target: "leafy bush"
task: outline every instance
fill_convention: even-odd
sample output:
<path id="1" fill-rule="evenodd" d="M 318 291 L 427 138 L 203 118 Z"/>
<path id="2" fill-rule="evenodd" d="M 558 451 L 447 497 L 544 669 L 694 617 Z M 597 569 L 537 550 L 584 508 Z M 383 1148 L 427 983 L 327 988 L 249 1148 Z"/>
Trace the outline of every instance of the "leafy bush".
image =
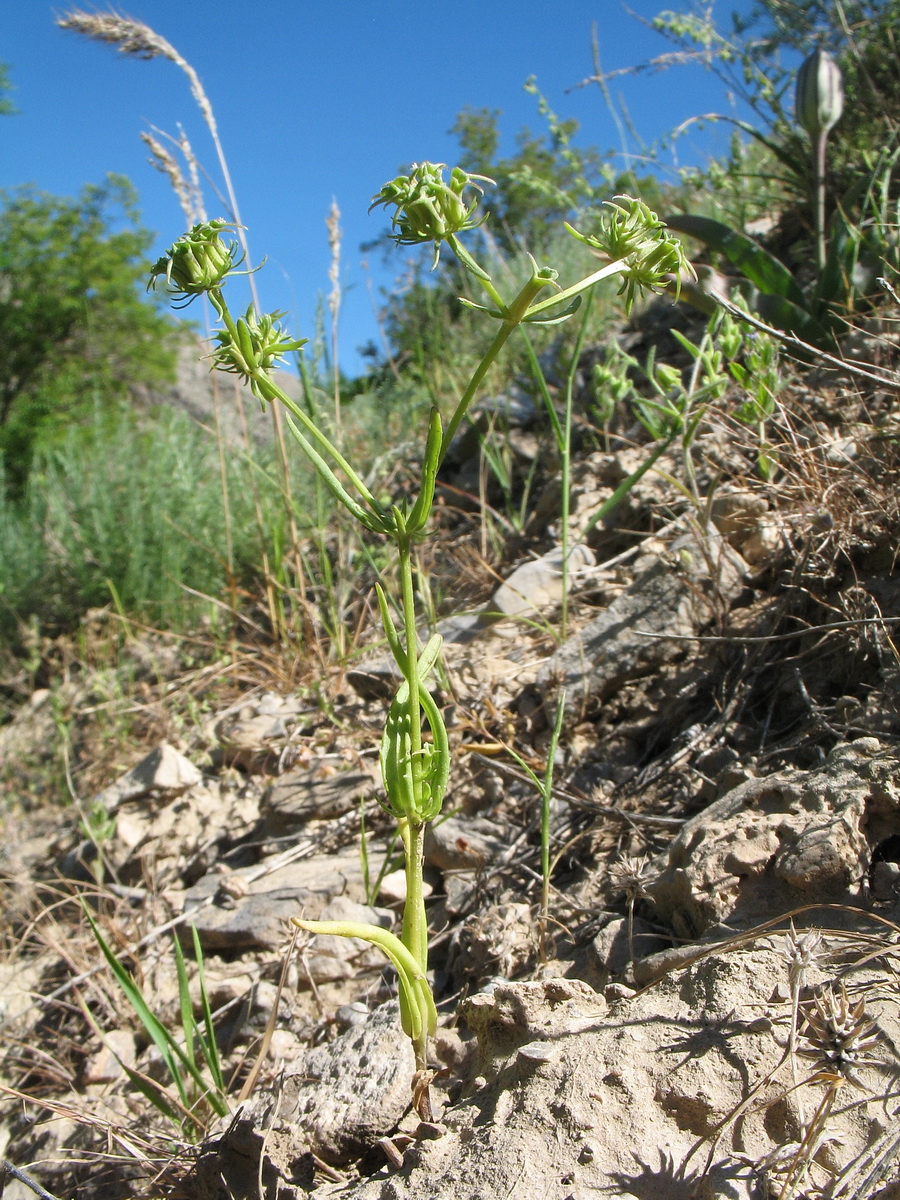
<path id="1" fill-rule="evenodd" d="M 142 294 L 147 265 L 143 257 L 152 236 L 137 225 L 135 194 L 123 177 L 110 176 L 102 186 L 87 185 L 77 199 L 58 198 L 26 188 L 0 194 L 0 343 L 4 348 L 0 369 L 0 450 L 5 460 L 6 484 L 22 491 L 36 446 L 58 436 L 66 423 L 91 404 L 122 396 L 126 382 L 152 383 L 170 378 L 174 368 L 174 323 Z"/>

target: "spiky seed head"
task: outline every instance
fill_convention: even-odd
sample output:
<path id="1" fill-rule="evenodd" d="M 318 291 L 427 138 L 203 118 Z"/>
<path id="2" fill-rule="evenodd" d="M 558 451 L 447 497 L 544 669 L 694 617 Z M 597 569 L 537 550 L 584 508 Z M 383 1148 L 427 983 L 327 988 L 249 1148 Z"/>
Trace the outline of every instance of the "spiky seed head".
<path id="1" fill-rule="evenodd" d="M 619 860 L 611 865 L 609 871 L 610 878 L 617 892 L 623 892 L 629 901 L 651 898 L 648 886 L 655 880 L 655 873 L 650 870 L 650 860 L 646 856 L 636 857 L 622 855 Z"/>
<path id="2" fill-rule="evenodd" d="M 624 263 L 620 295 L 624 295 L 626 312 L 630 312 L 637 296 L 645 290 L 663 289 L 674 278 L 678 287 L 682 278 L 696 280 L 696 273 L 679 240 L 667 230 L 665 223 L 642 201 L 622 194 L 604 202 L 603 212 L 595 231 L 585 235 L 566 225 L 569 232 L 584 244 L 607 255 L 610 260 Z"/>
<path id="3" fill-rule="evenodd" d="M 494 183 L 489 177 L 468 173 L 458 167 L 451 168 L 449 181 L 445 180 L 446 164 L 426 162 L 412 165 L 409 174 L 399 176 L 385 184 L 373 198 L 369 210 L 380 205 L 395 210 L 391 218 L 394 240 L 400 245 L 435 242 L 434 263 L 438 261 L 441 242 L 449 237 L 475 228 L 484 222 L 485 216 L 476 217 L 479 196 L 483 193 L 482 183 Z"/>
<path id="4" fill-rule="evenodd" d="M 197 297 L 223 285 L 226 279 L 244 260 L 236 242 L 223 240 L 221 234 L 226 231 L 235 231 L 238 227 L 222 218 L 195 224 L 189 232 L 181 236 L 156 263 L 151 271 L 148 289 L 154 288 L 162 278 L 174 291 L 173 303 L 177 307 L 184 307 Z"/>
<path id="5" fill-rule="evenodd" d="M 265 380 L 259 376 L 265 375 L 282 360 L 284 355 L 303 346 L 307 339 L 291 339 L 278 323 L 285 313 L 279 312 L 257 316 L 251 304 L 244 316 L 235 323 L 236 338 L 228 329 L 217 331 L 214 336 L 218 345 L 210 356 L 216 368 L 240 376 L 250 383 L 251 390 L 262 403 L 272 398 L 265 389 Z"/>
<path id="6" fill-rule="evenodd" d="M 805 1021 L 802 1033 L 808 1045 L 799 1052 L 818 1063 L 818 1071 L 823 1077 L 847 1081 L 860 1088 L 866 1087 L 858 1074 L 861 1069 L 879 1061 L 872 1053 L 880 1041 L 876 1023 L 865 1014 L 865 995 L 855 1003 L 851 1001 L 842 982 L 839 989 L 832 986 L 813 1001 L 802 1006 L 801 1011 Z"/>
<path id="7" fill-rule="evenodd" d="M 789 973 L 792 979 L 817 966 L 822 962 L 826 954 L 826 948 L 821 932 L 815 929 L 808 930 L 802 936 L 798 935 L 792 921 L 789 931 L 784 935 L 782 953 L 788 964 Z"/>

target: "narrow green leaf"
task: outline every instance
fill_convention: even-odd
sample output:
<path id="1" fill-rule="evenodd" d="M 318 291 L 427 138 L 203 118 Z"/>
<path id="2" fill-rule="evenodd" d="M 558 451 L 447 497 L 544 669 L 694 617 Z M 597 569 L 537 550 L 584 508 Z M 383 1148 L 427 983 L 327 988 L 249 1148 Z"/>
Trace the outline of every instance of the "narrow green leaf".
<path id="1" fill-rule="evenodd" d="M 199 937 L 196 927 L 192 922 L 191 927 L 194 951 L 198 969 L 198 977 L 205 1034 L 199 1038 L 203 1054 L 209 1068 L 218 1096 L 208 1090 L 209 1098 L 218 1115 L 223 1116 L 230 1110 L 225 1097 L 226 1089 L 205 978 L 204 961 Z"/>
<path id="2" fill-rule="evenodd" d="M 173 937 L 173 944 L 179 995 L 180 1015 L 182 1031 L 184 1036 L 184 1050 L 191 1067 L 196 1068 L 194 1045 L 195 1038 L 194 1034 L 195 1024 L 187 974 L 183 953 L 176 933 Z"/>
<path id="3" fill-rule="evenodd" d="M 762 292 L 786 298 L 801 307 L 804 300 L 801 290 L 790 272 L 780 261 L 749 237 L 715 220 L 689 214 L 678 214 L 667 218 L 667 224 L 672 229 L 698 239 L 715 251 L 721 253 Z"/>

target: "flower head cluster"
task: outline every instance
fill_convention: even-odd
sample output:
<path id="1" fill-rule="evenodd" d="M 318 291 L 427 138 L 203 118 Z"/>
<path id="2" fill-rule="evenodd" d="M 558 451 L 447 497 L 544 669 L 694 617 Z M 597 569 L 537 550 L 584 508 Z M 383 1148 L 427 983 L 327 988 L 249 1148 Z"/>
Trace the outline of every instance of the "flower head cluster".
<path id="1" fill-rule="evenodd" d="M 803 1007 L 805 1026 L 803 1033 L 809 1047 L 801 1051 L 804 1056 L 816 1060 L 820 1073 L 832 1078 L 840 1077 L 859 1087 L 864 1086 L 859 1076 L 860 1069 L 877 1061 L 871 1053 L 878 1043 L 877 1025 L 865 1014 L 865 996 L 854 1004 L 848 997 L 842 984 L 840 990 L 830 990 Z"/>
<path id="2" fill-rule="evenodd" d="M 254 394 L 262 401 L 272 399 L 266 392 L 264 375 L 281 360 L 286 353 L 301 348 L 307 339 L 290 339 L 278 323 L 285 313 L 279 312 L 257 316 L 251 304 L 245 315 L 234 322 L 234 327 L 218 331 L 215 335 L 218 345 L 210 357 L 217 368 L 240 376 L 248 381 Z"/>
<path id="3" fill-rule="evenodd" d="M 683 247 L 675 236 L 667 232 L 665 224 L 643 201 L 626 196 L 617 196 L 605 203 L 598 229 L 593 234 L 584 235 L 567 225 L 571 234 L 586 245 L 605 254 L 612 261 L 624 262 L 620 295 L 624 295 L 626 311 L 630 310 L 641 290 L 662 288 L 674 278 L 678 288 L 684 271 L 691 279 L 697 276 L 687 258 Z"/>
<path id="4" fill-rule="evenodd" d="M 442 240 L 480 225 L 486 217 L 475 218 L 479 195 L 484 191 L 479 184 L 494 182 L 485 176 L 471 175 L 456 166 L 451 170 L 449 182 L 444 179 L 446 164 L 413 164 L 409 175 L 402 175 L 385 184 L 373 199 L 370 210 L 379 205 L 396 209 L 391 219 L 394 239 L 400 246 L 434 241 L 436 265 Z M 467 188 L 479 193 L 468 200 L 464 194 Z"/>
<path id="5" fill-rule="evenodd" d="M 222 285 L 229 274 L 242 264 L 243 258 L 235 241 L 224 242 L 221 235 L 224 230 L 236 231 L 237 226 L 221 218 L 195 224 L 190 231 L 179 238 L 152 268 L 148 288 L 154 288 L 160 279 L 165 279 L 168 286 L 174 290 L 173 302 L 175 307 L 185 307 L 198 296 Z"/>

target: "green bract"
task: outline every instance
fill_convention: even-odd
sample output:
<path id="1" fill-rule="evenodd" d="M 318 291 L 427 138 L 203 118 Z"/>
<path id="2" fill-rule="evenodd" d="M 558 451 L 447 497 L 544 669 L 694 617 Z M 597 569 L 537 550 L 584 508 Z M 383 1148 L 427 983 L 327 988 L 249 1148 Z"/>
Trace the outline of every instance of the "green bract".
<path id="1" fill-rule="evenodd" d="M 796 83 L 795 109 L 797 121 L 813 139 L 828 133 L 841 117 L 844 105 L 844 95 L 842 73 L 840 67 L 827 51 L 817 47 L 804 61 L 798 71 Z"/>
<path id="2" fill-rule="evenodd" d="M 175 292 L 173 303 L 175 307 L 185 307 L 196 297 L 222 285 L 229 274 L 242 264 L 243 258 L 236 241 L 224 242 L 220 235 L 225 230 L 235 231 L 237 226 L 220 218 L 194 225 L 190 231 L 179 238 L 152 268 L 148 288 L 154 288 L 162 277 Z"/>
<path id="3" fill-rule="evenodd" d="M 402 175 L 385 184 L 373 198 L 370 209 L 380 205 L 397 209 L 391 219 L 395 241 L 401 246 L 435 241 L 435 265 L 438 259 L 441 242 L 449 237 L 477 227 L 485 218 L 473 218 L 479 201 L 477 195 L 467 202 L 463 194 L 468 187 L 482 194 L 480 183 L 494 183 L 488 177 L 468 174 L 457 166 L 451 169 L 449 183 L 444 180 L 445 164 L 413 164 L 409 175 Z"/>
<path id="4" fill-rule="evenodd" d="M 696 279 L 695 271 L 688 260 L 683 247 L 675 236 L 666 232 L 666 225 L 643 201 L 625 196 L 617 196 L 605 203 L 605 209 L 598 228 L 593 234 L 583 235 L 567 224 L 568 231 L 584 244 L 605 254 L 614 262 L 622 262 L 620 295 L 624 295 L 626 312 L 630 311 L 637 296 L 644 288 L 661 289 L 674 278 L 677 292 L 684 272 Z"/>
<path id="5" fill-rule="evenodd" d="M 278 312 L 256 316 L 251 304 L 244 316 L 237 319 L 233 327 L 218 331 L 214 335 L 218 345 L 211 357 L 216 368 L 238 375 L 248 381 L 254 394 L 262 401 L 273 399 L 264 379 L 259 378 L 259 372 L 267 372 L 281 361 L 284 355 L 303 346 L 308 339 L 292 339 L 285 334 L 278 322 L 286 314 Z"/>

